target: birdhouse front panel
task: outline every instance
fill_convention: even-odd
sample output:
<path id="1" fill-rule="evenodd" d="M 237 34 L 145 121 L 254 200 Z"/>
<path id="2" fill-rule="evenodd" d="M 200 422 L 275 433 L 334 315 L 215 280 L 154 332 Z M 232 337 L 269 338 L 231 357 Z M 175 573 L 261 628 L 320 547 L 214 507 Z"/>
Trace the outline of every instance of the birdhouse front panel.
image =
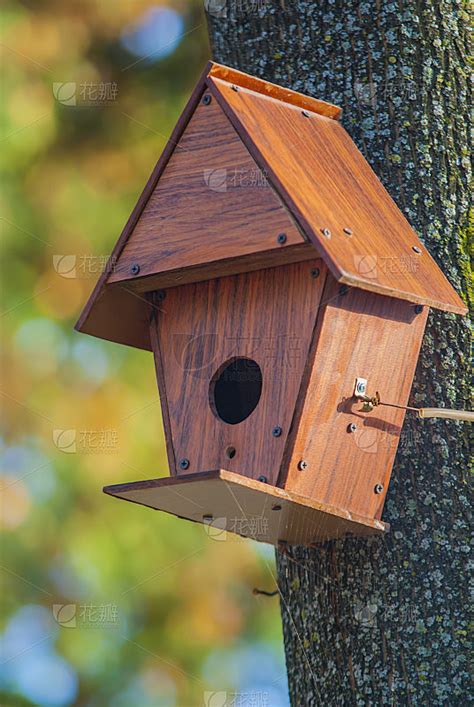
<path id="1" fill-rule="evenodd" d="M 159 274 L 159 283 L 163 283 L 165 276 L 174 274 L 174 285 L 183 282 L 184 271 L 191 270 L 191 281 L 213 277 L 208 268 L 211 262 L 218 275 L 222 273 L 221 261 L 231 261 L 235 272 L 242 270 L 241 259 L 258 257 L 258 253 L 266 253 L 267 260 L 259 265 L 263 268 L 268 260 L 268 251 L 281 251 L 296 246 L 305 246 L 305 240 L 276 193 L 270 188 L 264 171 L 258 167 L 220 107 L 215 100 L 205 104 L 201 100 L 193 114 L 127 241 L 108 279 L 109 284 L 123 282 L 145 291 L 153 287 L 148 276 Z"/>
<path id="2" fill-rule="evenodd" d="M 276 485 L 300 387 L 307 360 L 325 279 L 326 267 L 320 258 L 310 261 L 215 279 L 168 289 L 164 300 L 155 295 L 151 327 L 160 392 L 169 442 L 169 460 L 172 473 L 186 474 L 221 468 Z"/>
<path id="3" fill-rule="evenodd" d="M 383 399 L 401 407 L 407 405 L 429 309 L 400 300 L 365 292 L 355 288 L 342 288 L 332 276 L 328 276 L 312 351 L 308 365 L 310 372 L 297 407 L 297 419 L 288 448 L 288 465 L 282 469 L 281 485 L 286 489 L 367 517 L 380 518 L 406 411 L 395 407 L 381 406 L 369 412 L 363 412 L 363 404 L 354 394 L 355 378 L 366 379 L 368 395 L 379 392 Z"/>

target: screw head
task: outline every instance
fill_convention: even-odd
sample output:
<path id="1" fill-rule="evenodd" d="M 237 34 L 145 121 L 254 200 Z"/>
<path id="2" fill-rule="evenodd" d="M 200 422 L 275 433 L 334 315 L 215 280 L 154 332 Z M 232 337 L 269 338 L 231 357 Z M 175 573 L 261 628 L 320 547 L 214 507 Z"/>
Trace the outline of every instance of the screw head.
<path id="1" fill-rule="evenodd" d="M 284 233 L 279 233 L 277 237 L 277 242 L 280 244 L 284 244 L 287 240 L 287 235 Z"/>
<path id="2" fill-rule="evenodd" d="M 356 431 L 357 427 L 358 426 L 354 423 L 350 423 L 347 428 L 347 432 L 352 433 Z"/>
<path id="3" fill-rule="evenodd" d="M 331 232 L 328 228 L 324 228 L 322 229 L 321 230 L 322 234 L 327 238 L 331 238 Z"/>
<path id="4" fill-rule="evenodd" d="M 190 463 L 188 459 L 184 458 L 180 460 L 179 465 L 181 469 L 185 470 L 189 468 Z"/>
<path id="5" fill-rule="evenodd" d="M 349 288 L 347 285 L 341 285 L 339 289 L 339 294 L 340 296 L 344 296 L 348 294 Z"/>
<path id="6" fill-rule="evenodd" d="M 377 494 L 381 494 L 383 492 L 384 488 L 384 486 L 383 485 L 379 483 L 380 484 L 376 484 L 374 488 L 374 492 Z"/>
<path id="7" fill-rule="evenodd" d="M 306 110 L 302 110 L 302 115 L 307 118 L 311 117 L 311 114 Z"/>
<path id="8" fill-rule="evenodd" d="M 415 253 L 420 254 L 422 253 L 422 249 L 417 246 L 412 246 L 412 249 Z"/>
<path id="9" fill-rule="evenodd" d="M 417 314 L 421 314 L 423 311 L 423 306 L 419 304 L 416 304 L 414 310 L 416 315 Z"/>
<path id="10" fill-rule="evenodd" d="M 202 99 L 202 104 L 204 105 L 208 105 L 210 104 L 212 100 L 212 96 L 209 94 L 205 94 Z"/>
<path id="11" fill-rule="evenodd" d="M 140 271 L 140 265 L 137 263 L 133 263 L 131 266 L 130 270 L 133 275 L 137 275 Z"/>
<path id="12" fill-rule="evenodd" d="M 319 277 L 320 273 L 320 269 L 319 268 L 315 268 L 310 271 L 311 277 L 315 279 Z"/>
<path id="13" fill-rule="evenodd" d="M 272 435 L 275 437 L 280 437 L 282 433 L 282 428 L 279 426 L 275 426 L 272 430 Z"/>
<path id="14" fill-rule="evenodd" d="M 298 470 L 303 471 L 305 471 L 308 467 L 309 465 L 307 461 L 305 460 L 300 460 L 298 464 Z"/>
<path id="15" fill-rule="evenodd" d="M 233 91 L 238 92 L 239 90 L 239 86 L 235 85 L 232 85 L 231 87 Z"/>
<path id="16" fill-rule="evenodd" d="M 267 477 L 263 475 L 261 475 L 258 477 L 258 481 L 262 483 L 267 483 Z"/>
<path id="17" fill-rule="evenodd" d="M 353 231 L 348 227 L 344 227 L 343 230 L 344 233 L 349 236 L 352 235 Z"/>

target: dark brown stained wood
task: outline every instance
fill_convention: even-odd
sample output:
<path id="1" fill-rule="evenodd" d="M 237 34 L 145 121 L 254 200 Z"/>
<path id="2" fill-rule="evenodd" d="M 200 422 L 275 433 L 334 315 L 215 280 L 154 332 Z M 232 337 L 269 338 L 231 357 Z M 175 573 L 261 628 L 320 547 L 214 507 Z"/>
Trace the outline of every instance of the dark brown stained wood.
<path id="1" fill-rule="evenodd" d="M 315 343 L 308 365 L 312 366 L 308 381 L 304 382 L 299 396 L 292 436 L 285 454 L 288 469 L 283 468 L 279 484 L 288 490 L 366 517 L 380 517 L 405 414 L 404 410 L 381 406 L 368 413 L 361 412 L 362 404 L 352 397 L 356 377 L 368 378 L 368 394 L 373 395 L 378 391 L 383 401 L 403 406 L 407 404 L 429 308 L 416 315 L 414 306 L 403 301 L 352 289 L 345 295 L 340 294 L 340 285 L 328 275 L 317 324 Z M 374 493 L 375 484 L 382 484 L 384 489 L 382 494 Z M 298 463 L 304 459 L 308 465 L 304 471 L 298 470 Z M 358 428 L 350 433 L 348 427 L 353 422 Z"/>
<path id="2" fill-rule="evenodd" d="M 168 289 L 166 296 L 151 325 L 156 327 L 156 337 L 159 342 L 162 371 L 160 387 L 165 384 L 174 454 L 178 464 L 181 459 L 189 459 L 189 468 L 178 473 L 193 473 L 226 465 L 231 470 L 253 478 L 264 475 L 270 483 L 276 484 L 285 444 L 305 364 L 320 300 L 326 269 L 322 261 L 315 260 Z M 226 424 L 212 411 L 210 403 L 210 384 L 216 371 L 235 357 L 249 358 L 257 362 L 262 371 L 263 383 L 260 401 L 250 416 L 238 424 Z M 226 448 L 235 446 L 236 454 L 233 459 L 226 459 Z M 274 437 L 271 432 L 276 425 L 282 428 L 282 436 Z M 320 271 L 319 277 L 312 277 L 316 268 Z"/>
<path id="3" fill-rule="evenodd" d="M 389 527 L 382 522 L 359 517 L 342 509 L 333 507 L 225 470 L 221 469 L 195 474 L 108 486 L 103 491 L 109 495 L 153 508 L 206 525 L 205 531 L 211 537 L 223 540 L 227 531 L 259 541 L 276 545 L 280 542 L 308 545 L 342 537 L 348 533 L 359 536 L 382 535 Z"/>
<path id="4" fill-rule="evenodd" d="M 84 311 L 75 327 L 77 331 L 99 337 L 117 343 L 131 346 L 141 349 L 152 350 L 149 331 L 150 306 L 143 294 L 137 293 L 128 287 L 112 287 L 105 285 L 100 288 L 96 294 L 92 294 L 89 302 L 93 301 L 93 306 L 88 314 Z"/>
<path id="5" fill-rule="evenodd" d="M 305 116 L 301 109 L 243 87 L 235 92 L 227 81 L 211 76 L 208 80 L 210 88 L 259 165 L 268 172 L 269 178 L 307 236 L 315 243 L 334 275 L 339 281 L 371 291 L 459 313 L 466 313 L 466 307 L 429 254 L 349 136 L 338 122 L 314 113 Z M 344 232 L 344 228 L 352 230 L 350 236 Z M 421 249 L 419 255 L 412 248 Z"/>
<path id="6" fill-rule="evenodd" d="M 208 76 L 223 79 L 233 85 L 247 88 L 262 94 L 299 107 L 302 109 L 306 109 L 333 119 L 337 119 L 341 116 L 342 109 L 337 106 L 297 92 L 285 87 L 277 85 L 242 72 L 236 69 L 218 64 L 212 64 Z"/>
<path id="7" fill-rule="evenodd" d="M 174 271 L 155 274 L 122 283 L 117 283 L 107 286 L 115 288 L 124 286 L 129 292 L 143 293 L 163 288 L 167 288 L 245 272 L 251 272 L 257 270 L 298 262 L 313 260 L 318 256 L 316 249 L 310 242 L 300 242 L 302 243 L 283 248 L 279 247 L 272 250 L 255 253 L 245 256 L 214 261 L 193 267 L 181 268 Z"/>
<path id="8" fill-rule="evenodd" d="M 152 309 L 150 320 L 150 338 L 154 355 L 155 369 L 157 378 L 165 439 L 169 467 L 171 476 L 176 475 L 176 462 L 173 445 L 168 403 L 166 393 L 166 389 L 163 371 L 163 364 L 162 360 L 160 342 L 157 336 L 157 328 L 155 322 L 162 303 L 153 293 L 148 296 Z"/>
<path id="9" fill-rule="evenodd" d="M 174 272 L 178 269 L 205 265 L 274 249 L 278 244 L 278 235 L 284 233 L 287 240 L 279 247 L 283 250 L 292 245 L 304 243 L 304 239 L 262 172 L 257 166 L 222 110 L 214 99 L 209 105 L 199 104 L 196 109 L 127 242 L 108 281 L 110 283 L 135 279 L 138 275 L 132 271 L 132 264 L 140 264 L 140 278 L 156 273 Z"/>

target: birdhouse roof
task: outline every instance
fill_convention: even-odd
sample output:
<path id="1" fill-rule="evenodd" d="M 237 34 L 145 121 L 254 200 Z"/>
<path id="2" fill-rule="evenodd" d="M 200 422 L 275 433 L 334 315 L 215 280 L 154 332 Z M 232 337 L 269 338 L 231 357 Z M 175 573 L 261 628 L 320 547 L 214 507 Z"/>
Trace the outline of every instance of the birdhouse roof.
<path id="1" fill-rule="evenodd" d="M 341 108 L 212 62 L 207 65 L 144 190 L 76 326 L 81 332 L 150 350 L 148 291 L 236 272 L 272 266 L 320 255 L 339 283 L 461 314 L 468 310 L 338 120 Z M 251 164 L 262 178 L 263 184 L 250 184 L 246 191 L 228 188 L 229 159 L 236 172 L 250 174 Z M 285 241 L 274 240 L 283 228 Z"/>

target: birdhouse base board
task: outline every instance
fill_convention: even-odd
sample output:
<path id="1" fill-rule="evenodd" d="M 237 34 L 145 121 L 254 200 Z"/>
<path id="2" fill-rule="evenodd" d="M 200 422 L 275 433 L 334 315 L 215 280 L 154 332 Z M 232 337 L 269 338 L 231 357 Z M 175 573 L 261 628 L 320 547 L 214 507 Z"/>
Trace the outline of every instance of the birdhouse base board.
<path id="1" fill-rule="evenodd" d="M 381 535 L 388 530 L 388 525 L 379 520 L 360 517 L 345 511 L 226 470 L 216 470 L 109 486 L 104 488 L 104 493 L 207 525 L 211 537 L 227 532 L 275 545 L 280 543 L 310 545 L 350 535 L 359 536 Z"/>

